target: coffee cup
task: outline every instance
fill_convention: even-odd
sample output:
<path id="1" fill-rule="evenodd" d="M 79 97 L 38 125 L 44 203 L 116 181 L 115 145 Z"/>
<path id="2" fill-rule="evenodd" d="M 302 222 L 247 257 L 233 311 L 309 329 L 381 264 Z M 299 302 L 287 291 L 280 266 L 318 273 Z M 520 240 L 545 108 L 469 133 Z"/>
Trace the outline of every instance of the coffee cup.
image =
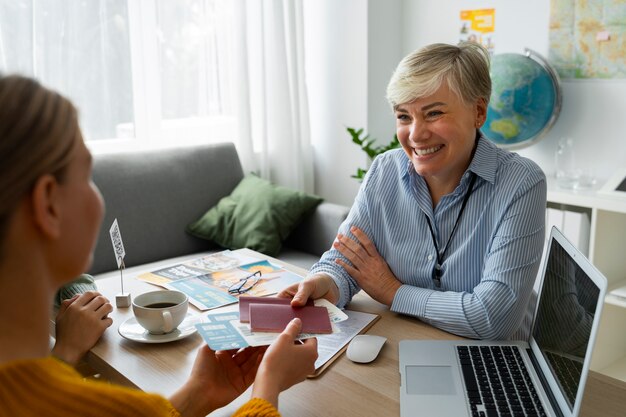
<path id="1" fill-rule="evenodd" d="M 138 323 L 151 334 L 165 334 L 174 331 L 182 322 L 185 319 L 188 308 L 188 297 L 182 292 L 171 290 L 159 290 L 145 293 L 134 298 L 132 304 L 133 312 Z"/>

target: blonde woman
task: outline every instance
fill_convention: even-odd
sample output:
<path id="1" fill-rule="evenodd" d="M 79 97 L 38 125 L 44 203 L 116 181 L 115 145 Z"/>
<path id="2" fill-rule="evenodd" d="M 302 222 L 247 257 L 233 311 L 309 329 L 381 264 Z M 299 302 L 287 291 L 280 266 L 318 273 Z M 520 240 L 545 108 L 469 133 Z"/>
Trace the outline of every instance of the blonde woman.
<path id="1" fill-rule="evenodd" d="M 360 289 L 395 312 L 415 317 L 443 330 L 468 338 L 525 340 L 529 335 L 532 313 L 530 301 L 544 242 L 546 187 L 545 175 L 535 162 L 499 148 L 482 136 L 480 129 L 486 120 L 491 90 L 489 54 L 480 44 L 465 42 L 458 45 L 432 44 L 410 53 L 399 63 L 388 85 L 387 97 L 396 117 L 396 133 L 402 149 L 388 151 L 375 159 L 364 180 L 346 221 L 341 225 L 336 241 L 311 270 L 306 280 L 279 295 L 294 297 L 293 305 L 300 305 L 310 298 L 325 298 L 343 308 Z"/>
<path id="2" fill-rule="evenodd" d="M 89 267 L 104 208 L 102 199 L 91 179 L 91 156 L 84 143 L 79 129 L 76 110 L 68 100 L 30 79 L 18 76 L 0 77 L 0 292 L 3 296 L 0 310 L 0 415 L 15 416 L 102 416 L 203 416 L 235 399 L 254 382 L 253 398 L 237 412 L 236 416 L 276 416 L 279 392 L 303 380 L 313 370 L 317 352 L 316 341 L 312 339 L 300 344 L 293 344 L 301 326 L 298 320 L 291 323 L 276 342 L 264 354 L 262 349 L 215 352 L 204 346 L 199 350 L 191 375 L 186 383 L 168 399 L 157 395 L 82 379 L 73 368 L 49 354 L 48 326 L 53 298 L 57 290 Z"/>

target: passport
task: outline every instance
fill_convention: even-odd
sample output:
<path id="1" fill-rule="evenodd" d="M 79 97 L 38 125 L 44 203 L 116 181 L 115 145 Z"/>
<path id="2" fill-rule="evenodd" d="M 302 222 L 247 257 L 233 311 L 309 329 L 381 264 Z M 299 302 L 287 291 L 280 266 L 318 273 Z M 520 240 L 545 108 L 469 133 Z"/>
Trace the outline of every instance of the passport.
<path id="1" fill-rule="evenodd" d="M 279 304 L 257 304 L 251 303 L 249 308 L 251 332 L 282 332 L 290 321 L 294 318 L 299 318 L 302 322 L 302 333 L 331 334 L 332 328 L 326 307 L 312 306 L 297 307 L 295 308 L 289 305 Z"/>
<path id="2" fill-rule="evenodd" d="M 269 297 L 247 296 L 239 296 L 239 308 L 240 322 L 244 323 L 248 323 L 250 315 L 249 305 L 253 303 L 256 304 L 263 304 L 286 305 L 290 305 L 291 301 L 291 298 L 275 297 Z M 306 305 L 309 306 L 313 306 L 314 304 L 313 299 L 308 299 Z"/>

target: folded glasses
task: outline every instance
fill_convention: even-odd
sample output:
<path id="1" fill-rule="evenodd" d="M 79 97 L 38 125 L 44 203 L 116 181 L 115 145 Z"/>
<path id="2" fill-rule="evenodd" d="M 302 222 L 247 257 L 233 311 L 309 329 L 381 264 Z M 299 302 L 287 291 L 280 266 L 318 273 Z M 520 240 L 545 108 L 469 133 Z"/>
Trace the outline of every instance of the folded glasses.
<path id="1" fill-rule="evenodd" d="M 240 280 L 231 285 L 228 289 L 228 294 L 242 294 L 247 292 L 251 290 L 258 282 L 262 275 L 261 271 L 257 271 L 252 274 L 240 279 Z"/>

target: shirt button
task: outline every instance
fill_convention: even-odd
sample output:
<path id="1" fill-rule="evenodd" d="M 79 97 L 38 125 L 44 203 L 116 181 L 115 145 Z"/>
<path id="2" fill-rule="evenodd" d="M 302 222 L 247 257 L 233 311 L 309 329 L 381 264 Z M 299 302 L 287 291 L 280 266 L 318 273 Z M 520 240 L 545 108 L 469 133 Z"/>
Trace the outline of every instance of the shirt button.
<path id="1" fill-rule="evenodd" d="M 434 258 L 433 257 L 432 255 L 428 255 L 427 259 L 430 261 Z"/>

